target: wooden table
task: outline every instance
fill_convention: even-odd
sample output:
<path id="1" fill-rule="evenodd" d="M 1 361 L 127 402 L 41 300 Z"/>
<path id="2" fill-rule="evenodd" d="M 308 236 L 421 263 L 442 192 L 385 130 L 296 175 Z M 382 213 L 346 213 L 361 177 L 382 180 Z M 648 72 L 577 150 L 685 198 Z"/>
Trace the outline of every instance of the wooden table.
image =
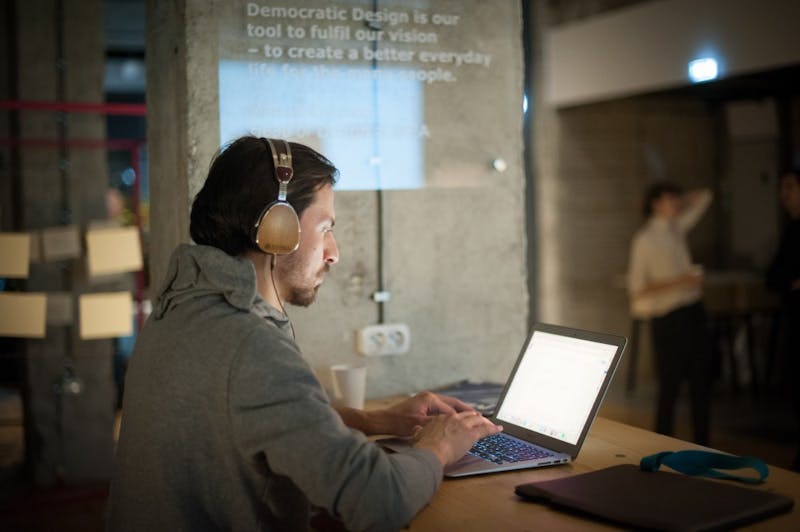
<path id="1" fill-rule="evenodd" d="M 620 464 L 637 464 L 643 456 L 666 450 L 705 449 L 698 445 L 603 418 L 596 418 L 577 460 L 567 465 L 454 479 L 445 479 L 431 503 L 416 516 L 409 526 L 409 531 L 442 531 L 446 530 L 495 532 L 542 530 L 619 530 L 619 528 L 551 509 L 541 504 L 524 501 L 514 494 L 514 487 L 522 483 L 553 479 L 591 471 Z M 800 530 L 800 474 L 770 466 L 770 474 L 765 483 L 753 489 L 779 492 L 796 500 L 793 512 L 752 524 L 748 529 L 781 531 Z M 384 403 L 370 402 L 376 406 Z"/>

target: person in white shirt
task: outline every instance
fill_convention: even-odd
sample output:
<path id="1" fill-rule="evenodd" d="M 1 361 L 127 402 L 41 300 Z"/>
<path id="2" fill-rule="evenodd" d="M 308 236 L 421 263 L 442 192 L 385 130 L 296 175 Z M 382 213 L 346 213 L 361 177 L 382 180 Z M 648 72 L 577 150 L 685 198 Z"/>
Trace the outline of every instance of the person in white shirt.
<path id="1" fill-rule="evenodd" d="M 703 275 L 702 268 L 692 263 L 686 236 L 706 211 L 712 199 L 710 191 L 702 190 L 685 193 L 677 185 L 667 182 L 659 182 L 649 187 L 645 194 L 644 213 L 647 220 L 634 236 L 631 248 L 628 275 L 628 287 L 633 318 L 650 320 L 658 383 L 658 393 L 655 431 L 668 435 L 673 435 L 675 406 L 682 382 L 687 378 L 689 382 L 695 442 L 706 445 L 709 437 L 711 370 L 711 354 L 708 341 L 705 311 L 701 300 Z"/>

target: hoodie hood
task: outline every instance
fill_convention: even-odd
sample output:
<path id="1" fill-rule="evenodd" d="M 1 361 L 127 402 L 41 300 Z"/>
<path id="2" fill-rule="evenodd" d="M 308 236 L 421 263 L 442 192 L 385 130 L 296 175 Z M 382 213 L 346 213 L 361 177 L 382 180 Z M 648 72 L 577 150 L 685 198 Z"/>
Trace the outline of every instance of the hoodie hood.
<path id="1" fill-rule="evenodd" d="M 193 299 L 215 295 L 221 296 L 232 306 L 243 311 L 251 312 L 263 318 L 269 318 L 281 326 L 289 322 L 287 316 L 267 304 L 257 291 L 256 275 L 254 265 L 250 260 L 240 257 L 232 257 L 216 247 L 198 245 L 180 244 L 173 252 L 165 279 L 157 298 L 152 317 L 157 320 L 162 318 L 173 309 L 180 304 Z"/>

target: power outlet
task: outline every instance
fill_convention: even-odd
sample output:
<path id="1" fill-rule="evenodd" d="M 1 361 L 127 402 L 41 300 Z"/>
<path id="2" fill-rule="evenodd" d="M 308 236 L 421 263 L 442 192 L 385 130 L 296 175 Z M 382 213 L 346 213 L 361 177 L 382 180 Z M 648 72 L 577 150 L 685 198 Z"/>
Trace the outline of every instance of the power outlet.
<path id="1" fill-rule="evenodd" d="M 405 324 L 397 323 L 395 324 L 384 324 L 367 326 L 356 331 L 356 349 L 359 354 L 366 356 L 375 356 L 403 354 L 408 352 L 410 345 L 410 328 Z"/>

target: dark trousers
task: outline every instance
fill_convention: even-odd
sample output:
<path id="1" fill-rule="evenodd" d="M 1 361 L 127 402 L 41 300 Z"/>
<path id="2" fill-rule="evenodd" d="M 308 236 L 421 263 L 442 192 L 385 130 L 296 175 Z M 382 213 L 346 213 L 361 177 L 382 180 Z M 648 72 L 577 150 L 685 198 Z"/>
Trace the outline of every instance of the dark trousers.
<path id="1" fill-rule="evenodd" d="M 709 431 L 711 399 L 711 357 L 707 332 L 705 309 L 701 302 L 675 309 L 664 316 L 653 318 L 651 327 L 658 382 L 658 393 L 656 419 L 656 432 L 667 435 L 674 434 L 674 411 L 683 380 L 689 380 L 692 418 L 695 442 L 707 446 L 709 439 Z"/>
<path id="2" fill-rule="evenodd" d="M 800 386 L 796 383 L 800 376 L 800 308 L 785 308 L 782 314 L 781 328 L 783 332 L 784 340 L 782 344 L 782 357 L 785 362 L 782 368 L 783 378 L 782 384 L 784 389 L 788 389 L 795 417 L 798 448 L 792 466 L 793 470 L 800 472 Z"/>

